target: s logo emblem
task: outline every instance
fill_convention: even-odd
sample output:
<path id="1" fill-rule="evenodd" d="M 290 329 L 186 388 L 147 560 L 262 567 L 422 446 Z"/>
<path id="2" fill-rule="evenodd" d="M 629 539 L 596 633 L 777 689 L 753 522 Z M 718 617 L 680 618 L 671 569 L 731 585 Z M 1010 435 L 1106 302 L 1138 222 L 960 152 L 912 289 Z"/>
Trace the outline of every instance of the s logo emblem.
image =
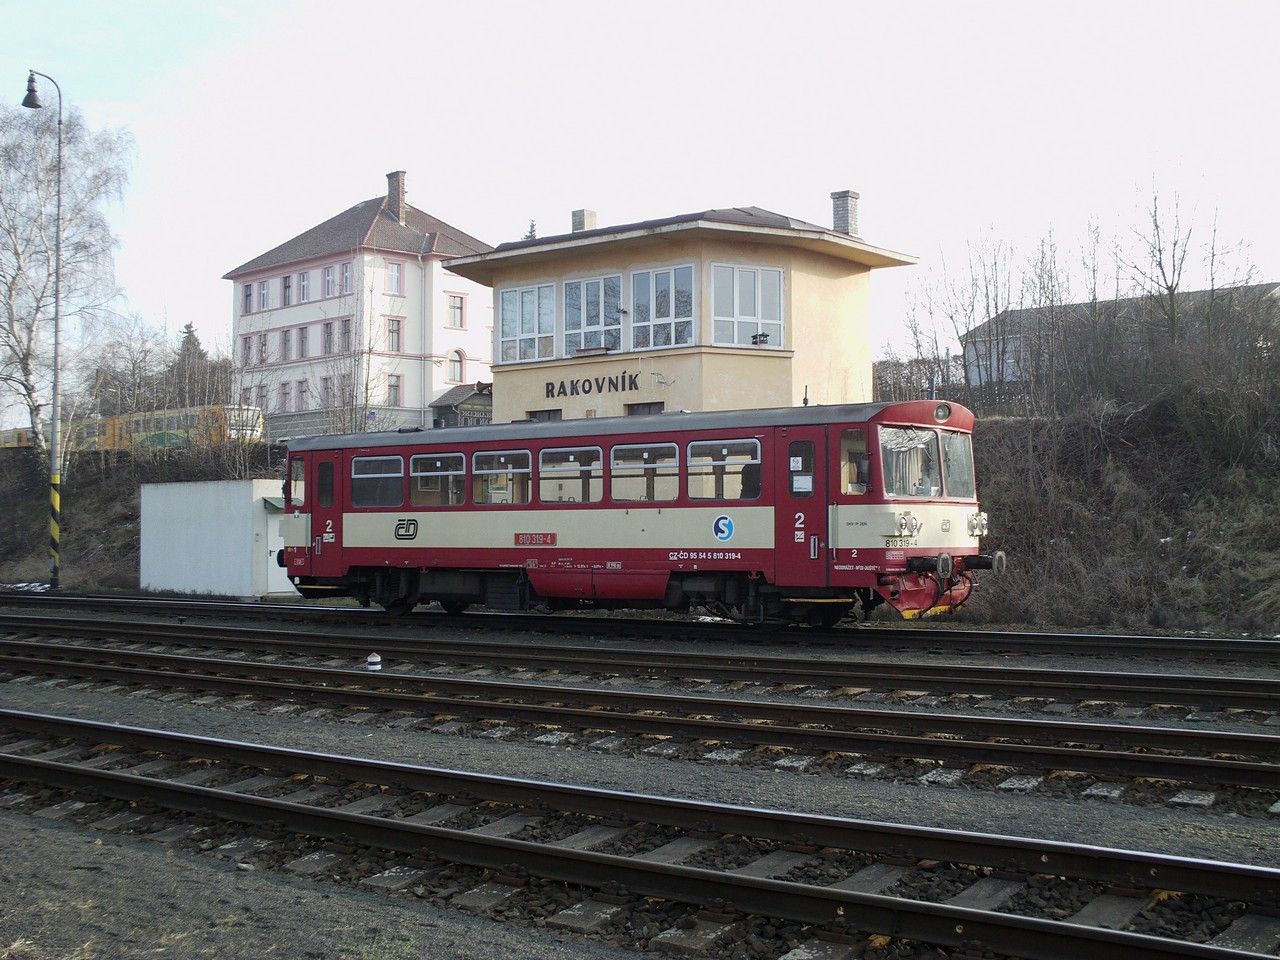
<path id="1" fill-rule="evenodd" d="M 713 534 L 718 541 L 723 542 L 729 541 L 732 537 L 735 529 L 733 520 L 728 515 L 720 515 L 713 522 Z"/>
<path id="2" fill-rule="evenodd" d="M 418 523 L 416 519 L 406 518 L 398 521 L 394 530 L 394 535 L 397 540 L 414 540 L 418 532 Z"/>

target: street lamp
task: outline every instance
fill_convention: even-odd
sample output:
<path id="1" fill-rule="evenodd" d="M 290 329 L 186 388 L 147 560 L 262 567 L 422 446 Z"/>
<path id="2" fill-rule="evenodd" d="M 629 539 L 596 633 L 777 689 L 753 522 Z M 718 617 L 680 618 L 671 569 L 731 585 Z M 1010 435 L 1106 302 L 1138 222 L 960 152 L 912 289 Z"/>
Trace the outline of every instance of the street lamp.
<path id="1" fill-rule="evenodd" d="M 53 77 L 30 69 L 27 84 L 27 92 L 21 106 L 39 110 L 44 107 L 38 95 L 36 77 L 43 77 L 53 84 L 58 95 L 56 222 L 55 227 L 55 263 L 53 365 L 50 439 L 50 543 L 51 571 L 49 585 L 51 590 L 58 590 L 60 578 L 60 462 L 59 439 L 60 414 L 59 409 L 60 285 L 62 223 L 63 107 L 61 89 Z"/>

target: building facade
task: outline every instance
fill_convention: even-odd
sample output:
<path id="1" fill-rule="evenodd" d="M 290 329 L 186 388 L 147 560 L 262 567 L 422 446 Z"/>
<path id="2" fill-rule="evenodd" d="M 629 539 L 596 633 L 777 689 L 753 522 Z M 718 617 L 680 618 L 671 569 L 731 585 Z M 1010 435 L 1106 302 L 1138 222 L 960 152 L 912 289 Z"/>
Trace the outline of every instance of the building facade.
<path id="1" fill-rule="evenodd" d="M 868 331 L 868 286 L 872 269 L 915 263 L 914 258 L 869 245 L 857 235 L 857 193 L 834 192 L 834 225 L 830 229 L 753 207 L 712 210 L 599 229 L 592 211 L 574 211 L 572 233 L 503 244 L 488 252 L 456 259 L 450 269 L 493 290 L 493 421 L 548 420 L 686 410 L 706 410 L 870 401 L 872 393 L 871 348 Z"/>
<path id="2" fill-rule="evenodd" d="M 263 408 L 271 438 L 411 426 L 432 427 L 432 401 L 458 385 L 490 378 L 492 323 L 491 291 L 449 270 L 451 261 L 491 250 L 486 244 L 406 203 L 404 171 L 389 173 L 387 195 L 362 202 L 225 274 L 234 284 L 233 323 L 238 401 Z"/>

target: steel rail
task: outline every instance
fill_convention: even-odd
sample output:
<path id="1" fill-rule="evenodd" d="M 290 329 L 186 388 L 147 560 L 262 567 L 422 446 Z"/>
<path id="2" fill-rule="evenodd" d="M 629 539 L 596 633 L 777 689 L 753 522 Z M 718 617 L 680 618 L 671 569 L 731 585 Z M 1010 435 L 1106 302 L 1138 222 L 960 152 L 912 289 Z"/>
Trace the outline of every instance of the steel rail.
<path id="1" fill-rule="evenodd" d="M 364 652 L 373 646 L 386 653 L 457 662 L 501 662 L 512 666 L 579 669 L 611 674 L 634 672 L 658 676 L 777 683 L 825 684 L 833 687 L 875 684 L 882 688 L 1010 696 L 1106 700 L 1134 704 L 1174 704 L 1280 712 L 1280 680 L 1177 674 L 1141 674 L 1110 671 L 1055 670 L 947 664 L 912 664 L 634 650 L 615 647 L 541 646 L 535 650 L 520 645 L 426 640 L 418 645 L 356 634 L 323 634 L 300 642 L 295 631 L 272 629 L 38 616 L 0 615 L 0 630 L 29 630 L 78 636 L 203 645 L 269 646 L 327 652 L 336 644 L 351 644 L 343 650 Z"/>
<path id="2" fill-rule="evenodd" d="M 1035 631 L 999 631 L 937 626 L 885 626 L 862 624 L 825 629 L 659 619 L 575 616 L 478 611 L 457 616 L 420 610 L 408 617 L 392 617 L 380 611 L 300 602 L 276 604 L 170 598 L 0 592 L 0 607 L 45 606 L 106 610 L 147 610 L 208 615 L 230 614 L 237 617 L 275 617 L 324 622 L 347 620 L 382 625 L 464 628 L 479 630 L 597 636 L 602 633 L 660 639 L 751 641 L 877 649 L 900 648 L 1091 654 L 1158 655 L 1208 654 L 1238 662 L 1280 660 L 1280 640 L 1219 637 L 1097 634 Z"/>
<path id="3" fill-rule="evenodd" d="M 639 861 L 620 856 L 503 838 L 190 785 L 4 753 L 0 746 L 0 775 L 220 816 L 252 824 L 278 823 L 293 832 L 346 838 L 404 852 L 428 851 L 442 858 L 493 869 L 523 869 L 551 879 L 591 886 L 620 882 L 630 893 L 698 904 L 712 903 L 803 923 L 850 924 L 868 931 L 953 946 L 980 943 L 990 949 L 1045 960 L 1080 957 L 1083 948 L 1099 958 L 1196 957 L 1217 960 L 1262 956 L 1150 936 L 771 879 L 757 879 L 709 869 Z M 1100 848 L 780 812 L 564 786 L 274 748 L 0 710 L 0 725 L 59 738 L 92 736 L 94 740 L 326 776 L 344 776 L 354 781 L 454 793 L 461 779 L 471 791 L 493 787 L 504 800 L 520 794 L 524 802 L 586 812 L 608 809 L 611 815 L 689 827 L 711 822 L 717 830 L 793 842 L 801 835 L 828 846 L 867 850 L 864 840 L 879 837 L 879 846 L 902 849 L 904 840 L 922 845 L 937 857 L 974 863 L 1022 861 L 1030 872 L 1055 871 L 1114 881 L 1122 877 L 1143 887 L 1161 886 L 1256 902 L 1271 903 L 1280 887 L 1280 870 Z M 972 859 L 952 855 L 960 847 L 978 855 Z M 1062 870 L 1070 862 L 1083 868 L 1080 874 Z"/>
<path id="4" fill-rule="evenodd" d="M 1280 748 L 1280 738 L 1264 735 L 1028 720 L 1003 721 L 980 717 L 849 710 L 844 708 L 498 682 L 227 661 L 126 651 L 95 651 L 67 646 L 58 658 L 0 654 L 0 663 L 37 673 L 52 673 L 361 707 L 488 719 L 499 719 L 646 735 L 732 741 L 821 752 L 865 753 L 966 763 L 1002 763 L 1014 766 L 1070 770 L 1099 775 L 1171 779 L 1194 783 L 1280 789 L 1280 765 L 1236 759 L 1239 754 L 1275 755 Z M 1193 740 L 1234 757 L 1200 757 L 994 741 L 995 732 L 1020 739 L 1045 738 L 1060 743 L 1124 742 L 1130 729 L 1141 746 L 1166 747 Z M 73 659 L 101 652 L 113 659 L 161 663 L 183 669 L 176 671 Z M 902 730 L 980 737 L 985 739 L 946 739 Z M 891 729 L 903 717 L 898 732 L 880 733 L 866 730 Z M 281 680 L 242 676 L 244 672 L 273 676 Z M 0 641 L 0 649 L 9 644 L 34 646 L 27 642 Z"/>

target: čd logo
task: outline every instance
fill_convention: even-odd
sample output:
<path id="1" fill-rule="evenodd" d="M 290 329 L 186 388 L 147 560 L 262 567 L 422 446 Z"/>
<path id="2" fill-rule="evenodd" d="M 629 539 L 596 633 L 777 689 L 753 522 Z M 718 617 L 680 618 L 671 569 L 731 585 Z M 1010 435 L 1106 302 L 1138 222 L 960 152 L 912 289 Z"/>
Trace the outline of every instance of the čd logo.
<path id="1" fill-rule="evenodd" d="M 418 531 L 418 523 L 417 519 L 408 518 L 397 521 L 394 531 L 394 535 L 397 540 L 412 540 L 416 538 Z"/>

